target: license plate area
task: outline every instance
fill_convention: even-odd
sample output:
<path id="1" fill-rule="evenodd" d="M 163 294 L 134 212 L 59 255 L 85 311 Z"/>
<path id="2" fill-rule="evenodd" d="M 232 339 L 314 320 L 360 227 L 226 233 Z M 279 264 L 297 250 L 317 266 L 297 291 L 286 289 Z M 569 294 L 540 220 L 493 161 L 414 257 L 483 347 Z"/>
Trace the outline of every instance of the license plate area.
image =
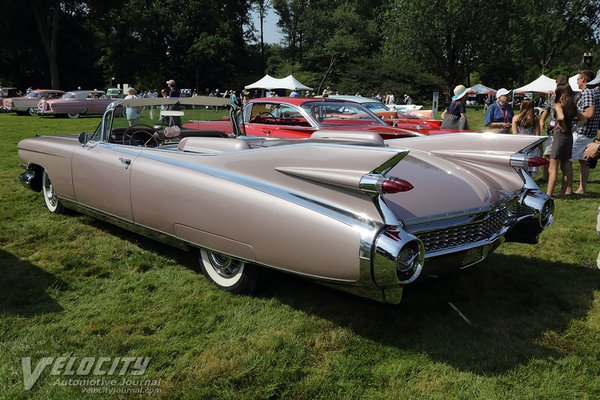
<path id="1" fill-rule="evenodd" d="M 469 266 L 482 260 L 483 258 L 483 247 L 476 247 L 465 251 L 464 256 L 462 262 L 462 267 L 464 268 Z"/>

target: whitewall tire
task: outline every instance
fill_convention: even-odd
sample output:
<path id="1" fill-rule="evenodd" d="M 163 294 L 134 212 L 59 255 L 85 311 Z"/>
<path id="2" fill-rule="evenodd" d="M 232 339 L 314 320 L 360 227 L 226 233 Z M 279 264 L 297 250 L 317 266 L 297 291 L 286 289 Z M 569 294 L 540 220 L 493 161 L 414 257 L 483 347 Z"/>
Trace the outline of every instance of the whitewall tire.
<path id="1" fill-rule="evenodd" d="M 237 294 L 250 294 L 255 290 L 258 280 L 258 271 L 256 267 L 240 260 L 208 250 L 199 249 L 199 261 L 203 273 L 213 284 L 226 291 Z"/>
<path id="2" fill-rule="evenodd" d="M 51 213 L 55 213 L 59 214 L 64 213 L 64 207 L 62 203 L 55 193 L 54 188 L 46 171 L 44 169 L 42 179 L 42 194 L 44 198 L 45 204 L 48 209 Z"/>

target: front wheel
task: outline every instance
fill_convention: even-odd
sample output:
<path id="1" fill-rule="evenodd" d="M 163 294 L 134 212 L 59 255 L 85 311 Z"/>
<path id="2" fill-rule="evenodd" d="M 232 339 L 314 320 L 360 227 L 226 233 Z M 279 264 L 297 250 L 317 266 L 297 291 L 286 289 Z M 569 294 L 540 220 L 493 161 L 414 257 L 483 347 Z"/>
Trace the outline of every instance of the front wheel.
<path id="1" fill-rule="evenodd" d="M 231 293 L 238 294 L 251 294 L 256 289 L 260 272 L 253 266 L 243 261 L 239 260 L 208 250 L 201 249 L 199 252 L 199 261 L 203 274 L 214 284 L 220 288 Z"/>
<path id="2" fill-rule="evenodd" d="M 64 207 L 62 203 L 55 193 L 54 188 L 46 171 L 44 169 L 42 179 L 42 192 L 46 206 L 51 213 L 55 213 L 60 214 L 64 213 Z"/>
<path id="3" fill-rule="evenodd" d="M 80 114 L 75 112 L 70 112 L 72 113 L 67 113 L 68 118 L 72 119 L 76 119 L 79 118 Z"/>
<path id="4" fill-rule="evenodd" d="M 27 113 L 31 116 L 35 116 L 37 113 L 36 114 L 36 109 L 32 107 L 30 107 L 27 109 Z"/>

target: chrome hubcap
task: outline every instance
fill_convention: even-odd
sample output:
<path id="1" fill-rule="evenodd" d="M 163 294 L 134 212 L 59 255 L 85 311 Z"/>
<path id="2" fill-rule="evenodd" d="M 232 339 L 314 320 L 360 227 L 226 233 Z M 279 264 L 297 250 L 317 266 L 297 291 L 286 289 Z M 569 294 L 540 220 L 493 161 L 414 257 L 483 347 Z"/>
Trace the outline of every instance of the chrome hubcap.
<path id="1" fill-rule="evenodd" d="M 208 251 L 208 258 L 211 265 L 217 273 L 221 276 L 225 278 L 230 278 L 236 275 L 239 271 L 241 267 L 241 262 L 233 259 L 229 257 L 213 253 Z"/>
<path id="2" fill-rule="evenodd" d="M 53 207 L 55 207 L 57 203 L 57 198 L 54 192 L 53 187 L 47 175 L 44 184 L 44 189 L 46 197 L 48 200 L 49 204 Z"/>

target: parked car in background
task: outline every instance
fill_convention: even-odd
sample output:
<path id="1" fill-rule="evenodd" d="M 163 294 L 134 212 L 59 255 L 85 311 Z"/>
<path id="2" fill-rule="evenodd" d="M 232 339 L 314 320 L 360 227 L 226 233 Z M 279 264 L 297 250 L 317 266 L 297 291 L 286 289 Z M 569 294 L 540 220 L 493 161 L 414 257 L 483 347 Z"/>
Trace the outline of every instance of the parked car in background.
<path id="1" fill-rule="evenodd" d="M 356 102 L 361 104 L 381 118 L 390 125 L 406 129 L 429 130 L 440 130 L 442 121 L 430 118 L 431 117 L 431 113 L 426 117 L 417 116 L 403 110 L 397 109 L 391 109 L 382 102 L 373 98 L 358 96 L 334 95 L 329 95 L 330 98 L 347 100 Z"/>
<path id="2" fill-rule="evenodd" d="M 117 88 L 108 88 L 106 91 L 107 98 L 108 97 L 113 99 L 124 98 L 125 96 L 121 89 Z"/>
<path id="3" fill-rule="evenodd" d="M 99 115 L 103 114 L 107 107 L 113 100 L 108 97 L 104 91 L 92 90 L 79 90 L 64 93 L 60 99 L 47 100 L 43 99 L 39 101 L 37 111 L 39 115 L 46 116 L 50 115 L 55 116 L 67 116 L 70 118 L 78 118 L 82 115 Z"/>
<path id="4" fill-rule="evenodd" d="M 22 95 L 19 93 L 21 93 L 17 88 L 13 87 L 0 87 L 0 99 L 8 98 L 12 97 L 16 97 Z"/>
<path id="5" fill-rule="evenodd" d="M 419 125 L 413 125 L 408 129 L 389 125 L 362 104 L 341 99 L 325 98 L 270 97 L 249 100 L 243 107 L 242 120 L 247 136 L 264 136 L 286 138 L 307 138 L 317 131 L 325 130 L 330 131 L 359 131 L 379 134 L 382 138 L 387 139 L 412 136 L 443 134 L 457 131 L 433 129 L 424 122 Z M 192 129 L 202 129 L 231 130 L 231 125 L 227 120 L 206 123 L 201 121 L 192 122 L 185 126 Z"/>
<path id="6" fill-rule="evenodd" d="M 357 103 L 313 101 L 298 104 L 297 110 L 284 98 L 281 103 L 257 102 L 242 111 L 250 118 L 255 117 L 254 106 L 263 107 L 262 118 L 283 118 L 283 113 L 300 113 L 285 118 L 322 118 L 329 131 L 306 126 L 306 139 L 288 139 L 244 136 L 235 108 L 230 117 L 230 137 L 214 137 L 215 131 L 180 129 L 181 136 L 173 136 L 148 113 L 143 116 L 139 124 L 130 127 L 121 109 L 131 107 L 160 110 L 161 121 L 177 117 L 185 125 L 197 116 L 202 106 L 227 105 L 228 99 L 201 96 L 188 98 L 135 99 L 116 101 L 108 107 L 95 133 L 76 136 L 41 136 L 22 140 L 18 145 L 18 155 L 26 169 L 19 179 L 28 187 L 41 193 L 49 212 L 58 213 L 69 207 L 182 248 L 197 251 L 202 271 L 212 283 L 231 293 L 251 293 L 261 278 L 261 269 L 269 268 L 288 272 L 382 302 L 399 303 L 403 288 L 421 279 L 467 268 L 482 261 L 505 240 L 536 244 L 539 234 L 553 222 L 553 201 L 538 188 L 526 168 L 547 161 L 528 154 L 547 138 L 537 136 L 460 133 L 454 135 L 420 136 L 384 141 L 378 134 L 361 129 L 362 108 Z M 352 122 L 339 129 L 325 121 L 341 119 L 340 115 Z"/>
<path id="7" fill-rule="evenodd" d="M 60 98 L 65 92 L 61 90 L 47 89 L 39 89 L 31 91 L 24 96 L 5 99 L 3 99 L 3 106 L 6 110 L 14 112 L 19 115 L 36 115 L 39 102 L 41 99 L 50 100 Z"/>

